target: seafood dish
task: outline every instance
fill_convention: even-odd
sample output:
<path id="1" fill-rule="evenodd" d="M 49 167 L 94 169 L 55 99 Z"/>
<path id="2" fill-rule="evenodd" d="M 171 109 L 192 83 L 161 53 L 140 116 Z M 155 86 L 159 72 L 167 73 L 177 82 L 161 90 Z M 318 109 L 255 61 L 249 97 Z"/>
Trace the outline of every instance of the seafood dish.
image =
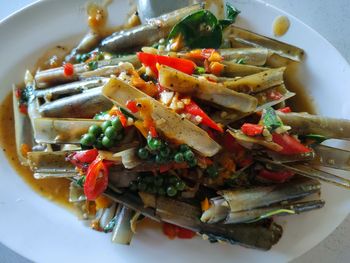
<path id="1" fill-rule="evenodd" d="M 188 239 L 199 236 L 208 242 L 223 242 L 267 251 L 280 240 L 283 230 L 278 221 L 279 217 L 301 214 L 322 208 L 326 203 L 321 197 L 321 182 L 332 183 L 341 187 L 350 188 L 350 181 L 323 169 L 323 167 L 350 171 L 349 152 L 323 143 L 330 139 L 349 140 L 350 120 L 331 118 L 295 111 L 290 99 L 299 94 L 292 91 L 285 80 L 285 74 L 289 67 L 303 63 L 304 49 L 235 26 L 235 21 L 241 12 L 227 2 L 225 18 L 219 18 L 203 4 L 196 4 L 141 22 L 137 12 L 118 30 L 103 30 L 107 16 L 97 5 L 92 5 L 88 20 L 90 29 L 80 43 L 61 59 L 54 56 L 35 70 L 25 72 L 24 85 L 13 85 L 13 103 L 17 154 L 21 164 L 29 167 L 37 180 L 56 178 L 69 181 L 69 199 L 80 219 L 85 221 L 95 230 L 111 234 L 112 243 L 130 244 L 139 222 L 147 218 L 161 223 L 163 233 L 171 239 L 178 238 Z"/>

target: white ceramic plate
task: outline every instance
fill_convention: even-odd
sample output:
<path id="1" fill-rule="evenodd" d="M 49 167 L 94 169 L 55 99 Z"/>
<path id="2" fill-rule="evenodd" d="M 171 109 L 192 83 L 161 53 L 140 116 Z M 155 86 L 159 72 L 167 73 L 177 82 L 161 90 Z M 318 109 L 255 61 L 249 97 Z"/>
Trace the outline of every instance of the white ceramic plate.
<path id="1" fill-rule="evenodd" d="M 157 230 L 144 230 L 137 234 L 130 247 L 114 245 L 110 241 L 110 236 L 93 231 L 85 227 L 69 212 L 34 193 L 22 180 L 9 165 L 1 150 L 0 155 L 1 168 L 0 179 L 0 241 L 18 253 L 34 261 L 47 262 L 109 262 L 156 262 L 160 261 L 177 262 L 286 262 L 308 251 L 333 231 L 342 221 L 350 211 L 350 192 L 328 185 L 323 185 L 322 195 L 327 203 L 324 209 L 298 216 L 293 216 L 283 219 L 284 234 L 281 240 L 271 251 L 265 252 L 247 249 L 237 246 L 211 244 L 199 239 L 169 241 Z M 297 19 L 275 8 L 260 2 L 235 0 L 233 2 L 242 12 L 238 21 L 239 25 L 271 37 L 271 25 L 275 17 L 282 14 L 288 16 L 291 21 L 290 31 L 280 40 L 302 47 L 306 52 L 306 59 L 296 79 L 305 85 L 315 101 L 321 114 L 336 117 L 350 118 L 350 95 L 345 85 L 350 82 L 350 68 L 334 47 L 312 29 Z M 31 68 L 39 55 L 48 48 L 56 44 L 64 44 L 66 40 L 86 32 L 85 1 L 81 0 L 67 1 L 42 1 L 31 6 L 2 22 L 0 26 L 1 49 L 0 78 L 1 82 L 0 97 L 3 98 L 9 91 L 12 83 L 20 82 L 26 68 Z M 123 22 L 129 9 L 128 1 L 114 1 L 109 15 L 119 23 Z"/>

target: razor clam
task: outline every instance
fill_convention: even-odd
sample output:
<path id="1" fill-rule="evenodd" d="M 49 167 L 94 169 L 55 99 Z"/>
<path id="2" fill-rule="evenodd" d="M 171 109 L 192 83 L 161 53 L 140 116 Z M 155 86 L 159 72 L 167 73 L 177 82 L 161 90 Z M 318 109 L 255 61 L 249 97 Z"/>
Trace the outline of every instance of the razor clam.
<path id="1" fill-rule="evenodd" d="M 52 177 L 73 177 L 77 175 L 77 171 L 75 170 L 75 166 L 69 162 L 66 161 L 66 158 L 69 152 L 64 152 L 58 151 L 60 152 L 28 152 L 28 162 L 31 169 L 34 173 L 34 177 L 37 179 Z"/>
<path id="2" fill-rule="evenodd" d="M 15 138 L 17 154 L 19 160 L 22 165 L 28 165 L 27 159 L 23 152 L 21 151 L 23 145 L 27 145 L 30 149 L 32 148 L 34 144 L 33 139 L 33 135 L 31 125 L 31 121 L 28 117 L 28 115 L 22 114 L 19 110 L 19 102 L 15 94 L 16 94 L 16 89 L 17 89 L 14 85 L 13 90 L 13 99 L 12 97 L 13 103 L 14 118 L 15 132 Z"/>
<path id="3" fill-rule="evenodd" d="M 230 41 L 233 47 L 240 47 L 245 46 L 266 48 L 279 55 L 280 56 L 296 61 L 301 61 L 305 52 L 301 49 L 292 45 L 288 44 L 266 37 L 244 29 L 231 25 L 226 30 L 225 34 Z"/>
<path id="4" fill-rule="evenodd" d="M 307 163 L 306 164 L 300 163 L 290 163 L 286 164 L 278 162 L 265 158 L 259 156 L 255 156 L 254 159 L 263 163 L 269 164 L 279 169 L 282 169 L 294 172 L 295 173 L 311 178 L 319 180 L 349 189 L 350 187 L 350 180 L 341 177 L 331 173 L 312 167 Z"/>
<path id="5" fill-rule="evenodd" d="M 74 64 L 74 74 L 71 76 L 65 76 L 63 67 L 59 67 L 42 71 L 37 72 L 35 75 L 36 87 L 37 89 L 48 88 L 48 87 L 64 83 L 75 81 L 79 79 L 80 74 L 90 71 L 88 65 L 84 63 L 79 64 Z M 141 65 L 136 55 L 128 55 L 110 59 L 106 60 L 97 61 L 97 68 L 113 65 L 117 65 L 121 62 L 128 62 L 132 64 L 136 67 L 138 67 Z"/>
<path id="6" fill-rule="evenodd" d="M 114 33 L 110 36 L 102 40 L 101 44 L 99 48 L 100 50 L 113 53 L 135 47 L 150 46 L 162 38 L 166 38 L 172 27 L 181 19 L 186 16 L 197 10 L 202 8 L 202 4 L 197 4 L 191 6 L 180 9 L 174 11 L 152 19 L 148 20 L 146 24 L 143 24 L 128 30 L 124 30 L 119 32 Z"/>
<path id="7" fill-rule="evenodd" d="M 319 165 L 332 168 L 345 170 L 350 171 L 350 152 L 346 150 L 336 148 L 327 146 L 325 145 L 319 145 L 312 147 L 315 153 L 315 158 L 309 162 L 309 164 L 314 165 Z"/>
<path id="8" fill-rule="evenodd" d="M 244 62 L 245 65 L 261 66 L 265 65 L 268 57 L 269 53 L 268 49 L 262 48 L 228 48 L 226 49 L 220 49 L 218 50 L 220 54 L 224 59 L 226 61 L 231 61 L 235 62 L 240 61 Z"/>
<path id="9" fill-rule="evenodd" d="M 209 224 L 201 222 L 200 219 L 201 212 L 199 207 L 173 199 L 164 197 L 154 197 L 149 199 L 152 201 L 144 204 L 155 208 L 156 214 L 161 220 L 197 232 L 206 237 L 210 237 L 211 241 L 225 241 L 234 244 L 239 244 L 243 246 L 267 250 L 277 243 L 281 236 L 282 232 L 281 227 L 273 223 L 269 226 L 258 224 L 238 224 L 226 225 L 218 223 L 219 224 Z"/>
<path id="10" fill-rule="evenodd" d="M 253 95 L 258 101 L 258 105 L 255 111 L 253 112 L 257 112 L 261 111 L 266 108 L 274 106 L 296 95 L 294 94 L 296 93 L 291 92 L 286 89 L 284 84 L 274 87 L 268 90 L 269 91 L 278 91 L 282 96 L 280 99 L 276 100 L 272 99 L 270 100 L 266 100 L 266 91 L 261 92 Z M 218 111 L 211 115 L 212 119 L 217 122 L 226 125 L 233 122 L 243 118 L 247 116 L 252 113 L 244 113 L 237 111 L 230 110 L 226 110 L 224 111 Z"/>
<path id="11" fill-rule="evenodd" d="M 112 235 L 112 242 L 115 243 L 127 245 L 130 245 L 131 240 L 133 236 L 133 232 L 131 228 L 131 224 L 130 222 L 135 213 L 134 211 L 127 207 L 122 205 L 119 205 L 116 215 L 115 222 L 115 224 Z"/>
<path id="12" fill-rule="evenodd" d="M 324 136 L 328 138 L 350 140 L 350 120 L 332 118 L 324 117 L 310 114 L 306 113 L 288 113 L 276 112 L 281 119 L 284 124 L 292 127 L 292 132 L 301 135 L 316 134 Z"/>
<path id="13" fill-rule="evenodd" d="M 247 189 L 221 190 L 217 193 L 222 196 L 221 198 L 217 197 L 211 200 L 212 207 L 202 214 L 201 221 L 208 223 L 215 223 L 224 220 L 227 224 L 247 222 L 268 213 L 269 212 L 281 209 L 288 209 L 283 205 L 277 205 L 282 202 L 284 203 L 295 200 L 301 199 L 312 194 L 319 193 L 320 191 L 320 183 L 316 180 L 302 178 L 298 178 L 287 184 L 280 184 L 269 186 L 260 186 Z M 292 205 L 288 203 L 286 205 Z"/>
<path id="14" fill-rule="evenodd" d="M 189 75 L 174 69 L 161 65 L 159 72 L 159 83 L 164 87 L 177 92 L 188 94 L 192 94 L 193 96 L 205 101 L 206 101 L 222 106 L 226 108 L 238 110 L 242 112 L 250 112 L 254 111 L 257 105 L 257 100 L 253 97 L 247 94 L 239 93 L 224 87 L 224 85 L 216 83 L 211 82 L 205 79 L 200 79 Z"/>
<path id="15" fill-rule="evenodd" d="M 112 220 L 113 220 L 116 214 L 116 212 L 119 207 L 116 202 L 113 202 L 109 207 L 105 208 L 101 217 L 99 221 L 99 224 L 102 229 L 106 229 L 106 228 L 111 221 Z"/>
<path id="16" fill-rule="evenodd" d="M 34 138 L 37 143 L 62 144 L 79 144 L 80 139 L 83 134 L 85 134 L 90 126 L 95 124 L 97 125 L 101 125 L 103 121 L 99 120 L 85 119 L 72 119 L 40 118 L 36 118 L 34 121 Z"/>
<path id="17" fill-rule="evenodd" d="M 102 87 L 97 87 L 99 88 L 94 88 L 82 93 L 59 99 L 52 102 L 48 102 L 44 104 L 39 107 L 39 111 L 43 117 L 68 118 L 89 118 L 93 117 L 96 113 L 110 109 L 114 105 L 101 94 Z"/>
<path id="18" fill-rule="evenodd" d="M 270 68 L 268 68 L 255 66 L 251 65 L 239 64 L 234 62 L 228 61 L 223 61 L 221 62 L 224 66 L 222 73 L 223 76 L 228 77 L 242 77 L 261 72 L 266 71 Z"/>
<path id="19" fill-rule="evenodd" d="M 283 75 L 285 70 L 285 66 L 281 68 L 273 69 L 269 69 L 265 71 L 251 75 L 229 81 L 222 82 L 226 88 L 239 92 L 250 93 L 257 93 L 265 90 L 272 87 L 284 84 Z"/>
<path id="20" fill-rule="evenodd" d="M 113 78 L 103 87 L 102 94 L 123 108 L 128 100 L 143 99 L 147 99 L 150 103 L 152 107 L 151 117 L 155 120 L 156 128 L 162 132 L 167 137 L 178 142 L 187 144 L 205 156 L 213 156 L 221 149 L 220 145 L 210 138 L 206 132 L 186 119 L 181 118 L 178 114 L 170 110 L 160 103 L 139 90 L 118 79 Z M 136 118 L 141 118 L 140 113 L 135 113 Z"/>
<path id="21" fill-rule="evenodd" d="M 39 89 L 34 91 L 33 93 L 36 98 L 43 98 L 47 101 L 50 101 L 55 100 L 61 97 L 62 96 L 68 95 L 72 95 L 86 91 L 90 89 L 103 86 L 110 79 L 106 78 L 100 77 L 95 77 L 93 78 L 87 79 L 80 81 L 64 84 L 46 89 Z"/>
<path id="22" fill-rule="evenodd" d="M 69 202 L 74 203 L 86 201 L 86 197 L 84 193 L 84 189 L 76 184 L 77 183 L 73 181 L 70 183 L 69 190 Z"/>

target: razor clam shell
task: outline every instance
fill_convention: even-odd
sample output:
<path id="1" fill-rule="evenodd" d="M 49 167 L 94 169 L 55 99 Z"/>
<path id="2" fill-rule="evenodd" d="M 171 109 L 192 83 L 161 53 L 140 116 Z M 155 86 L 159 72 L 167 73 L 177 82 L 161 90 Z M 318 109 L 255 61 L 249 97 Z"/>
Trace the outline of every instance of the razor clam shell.
<path id="1" fill-rule="evenodd" d="M 265 71 L 237 79 L 231 81 L 227 81 L 223 82 L 224 86 L 227 88 L 234 90 L 238 92 L 251 93 L 258 93 L 273 87 L 284 84 L 283 76 L 285 69 L 284 67 L 280 68 L 274 69 L 269 69 Z"/>
<path id="2" fill-rule="evenodd" d="M 197 4 L 191 6 L 176 10 L 172 12 L 168 13 L 156 18 L 150 20 L 145 24 L 126 30 L 114 33 L 110 36 L 102 40 L 101 44 L 99 48 L 100 50 L 113 53 L 124 50 L 133 48 L 134 47 L 149 46 L 153 44 L 162 38 L 166 38 L 172 28 L 179 20 L 193 12 L 202 8 L 201 4 Z"/>
<path id="3" fill-rule="evenodd" d="M 250 112 L 254 111 L 257 105 L 257 102 L 255 98 L 247 94 L 239 93 L 224 87 L 222 84 L 214 83 L 204 79 L 200 79 L 189 75 L 174 69 L 161 65 L 159 72 L 159 82 L 162 86 L 171 90 L 176 91 L 181 93 L 190 94 L 200 99 L 226 108 L 238 110 L 244 112 Z"/>
<path id="4" fill-rule="evenodd" d="M 104 229 L 108 224 L 115 216 L 117 209 L 118 206 L 116 202 L 113 202 L 111 206 L 105 209 L 104 210 L 102 215 L 99 221 L 99 224 L 102 229 Z"/>
<path id="5" fill-rule="evenodd" d="M 15 135 L 16 149 L 18 158 L 22 165 L 28 165 L 28 163 L 27 159 L 23 154 L 21 150 L 22 145 L 26 144 L 27 145 L 28 145 L 30 149 L 33 147 L 33 135 L 31 126 L 31 122 L 27 115 L 25 115 L 19 112 L 19 107 L 17 98 L 15 94 L 16 87 L 14 85 L 13 90 L 13 107 L 14 115 Z"/>
<path id="6" fill-rule="evenodd" d="M 133 235 L 133 231 L 131 230 L 131 226 L 130 222 L 135 212 L 129 208 L 125 206 L 121 205 L 119 205 L 116 215 L 115 225 L 113 230 L 112 237 L 112 242 L 115 243 L 127 245 L 130 245 Z"/>
<path id="7" fill-rule="evenodd" d="M 261 66 L 265 65 L 268 57 L 269 53 L 268 49 L 264 48 L 228 48 L 226 49 L 220 49 L 218 50 L 220 54 L 224 59 L 226 61 L 233 61 L 231 60 L 237 61 L 243 59 L 245 65 Z"/>
<path id="8" fill-rule="evenodd" d="M 223 190 L 218 192 L 227 202 L 229 204 L 231 213 L 236 212 L 248 210 L 256 208 L 265 207 L 277 203 L 284 201 L 300 199 L 307 196 L 311 194 L 320 192 L 320 183 L 316 180 L 304 178 L 300 178 L 289 182 L 288 184 L 280 184 L 271 186 L 261 187 L 255 187 L 247 189 L 227 190 Z"/>
<path id="9" fill-rule="evenodd" d="M 89 118 L 93 117 L 96 113 L 104 111 L 109 109 L 114 105 L 101 94 L 102 87 L 98 87 L 89 90 L 83 93 L 74 95 L 56 100 L 52 102 L 48 102 L 40 106 L 39 109 L 40 114 L 44 117 L 67 118 Z"/>
<path id="10" fill-rule="evenodd" d="M 28 162 L 31 169 L 34 173 L 34 177 L 37 179 L 52 177 L 72 177 L 77 175 L 77 171 L 75 170 L 75 166 L 65 160 L 68 152 L 28 152 Z"/>
<path id="11" fill-rule="evenodd" d="M 205 156 L 213 156 L 222 148 L 215 141 L 210 138 L 206 132 L 189 121 L 180 117 L 180 116 L 163 105 L 137 89 L 118 79 L 112 78 L 104 87 L 102 91 L 103 95 L 105 96 L 122 107 L 125 107 L 126 101 L 142 98 L 149 98 L 149 100 L 152 104 L 153 110 L 151 114 L 156 123 L 158 129 L 167 137 L 172 140 L 175 140 L 181 143 L 185 143 Z M 164 120 L 162 124 L 157 123 L 157 120 Z M 141 117 L 137 112 L 135 116 L 139 118 Z"/>
<path id="12" fill-rule="evenodd" d="M 277 112 L 278 116 L 280 117 L 284 124 L 292 127 L 291 132 L 301 135 L 316 134 L 324 136 L 328 138 L 350 140 L 350 120 L 331 118 L 314 115 L 309 114 L 305 113 L 287 113 Z"/>
<path id="13" fill-rule="evenodd" d="M 82 73 L 90 71 L 88 66 L 84 63 L 79 64 L 74 64 L 74 74 L 71 76 L 65 76 L 63 67 L 59 67 L 42 71 L 38 71 L 35 76 L 36 85 L 36 89 L 46 88 L 60 84 L 75 81 L 77 81 Z M 105 60 L 97 61 L 97 68 L 106 66 L 117 65 L 121 62 L 128 62 L 134 65 L 134 67 L 138 67 L 141 65 L 136 55 L 128 55 L 120 57 Z"/>
<path id="14" fill-rule="evenodd" d="M 232 25 L 227 28 L 225 33 L 230 41 L 233 47 L 237 46 L 241 47 L 242 46 L 246 46 L 266 48 L 279 55 L 295 61 L 301 61 L 304 55 L 304 51 L 301 49 L 292 45 L 281 42 L 271 38 L 266 37 L 244 29 Z"/>
<path id="15" fill-rule="evenodd" d="M 234 212 L 229 213 L 227 217 L 224 222 L 226 224 L 234 224 L 252 221 L 255 220 L 261 216 L 280 209 L 285 209 L 294 211 L 295 214 L 298 214 L 322 208 L 324 206 L 325 202 L 321 200 L 313 200 L 311 201 L 301 202 L 290 204 L 284 204 L 276 206 L 249 210 Z M 278 214 L 273 216 L 291 215 L 288 212 L 283 214 Z"/>
<path id="16" fill-rule="evenodd" d="M 314 159 L 310 162 L 308 162 L 312 165 L 319 165 L 343 170 L 350 171 L 350 151 L 345 150 L 327 146 L 325 145 L 318 145 L 312 148 L 315 152 L 315 159 Z"/>
<path id="17" fill-rule="evenodd" d="M 81 136 L 87 132 L 89 127 L 94 124 L 101 125 L 103 121 L 99 120 L 85 119 L 65 118 L 67 119 L 47 118 L 36 118 L 34 121 L 34 137 L 37 143 L 60 144 L 79 144 Z"/>
<path id="18" fill-rule="evenodd" d="M 44 99 L 49 101 L 57 99 L 57 97 L 64 95 L 72 95 L 86 91 L 93 88 L 100 87 L 107 83 L 109 79 L 107 78 L 99 77 L 95 77 L 93 78 L 75 82 L 68 83 L 46 89 L 41 89 L 37 90 L 34 92 L 34 96 L 38 98 L 44 98 Z"/>
<path id="19" fill-rule="evenodd" d="M 269 68 L 254 66 L 252 65 L 238 64 L 234 62 L 228 61 L 223 61 L 220 63 L 224 65 L 224 70 L 223 68 L 222 75 L 225 77 L 242 77 L 254 74 L 265 71 L 267 71 Z"/>

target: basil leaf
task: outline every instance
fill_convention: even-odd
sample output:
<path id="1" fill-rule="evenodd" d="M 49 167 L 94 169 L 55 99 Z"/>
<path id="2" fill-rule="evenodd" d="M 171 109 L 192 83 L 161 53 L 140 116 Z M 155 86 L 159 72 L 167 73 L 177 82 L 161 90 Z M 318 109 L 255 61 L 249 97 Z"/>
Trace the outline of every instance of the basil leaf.
<path id="1" fill-rule="evenodd" d="M 283 125 L 283 124 L 279 118 L 278 117 L 275 111 L 272 107 L 271 107 L 264 109 L 263 112 L 262 120 L 265 127 L 270 131 L 274 130 L 279 127 Z"/>
<path id="2" fill-rule="evenodd" d="M 226 3 L 226 19 L 218 21 L 223 29 L 232 24 L 236 21 L 236 19 L 240 12 L 240 10 L 239 10 L 233 6 L 229 5 L 231 4 Z"/>
<path id="3" fill-rule="evenodd" d="M 204 67 L 196 67 L 195 70 L 195 74 L 204 74 L 206 72 Z"/>
<path id="4" fill-rule="evenodd" d="M 214 48 L 216 49 L 220 47 L 222 40 L 222 29 L 218 21 L 214 15 L 210 11 L 206 10 L 200 10 L 185 17 L 174 26 L 171 31 L 168 37 L 168 41 L 176 37 L 180 34 L 183 36 L 186 45 L 190 48 Z"/>

